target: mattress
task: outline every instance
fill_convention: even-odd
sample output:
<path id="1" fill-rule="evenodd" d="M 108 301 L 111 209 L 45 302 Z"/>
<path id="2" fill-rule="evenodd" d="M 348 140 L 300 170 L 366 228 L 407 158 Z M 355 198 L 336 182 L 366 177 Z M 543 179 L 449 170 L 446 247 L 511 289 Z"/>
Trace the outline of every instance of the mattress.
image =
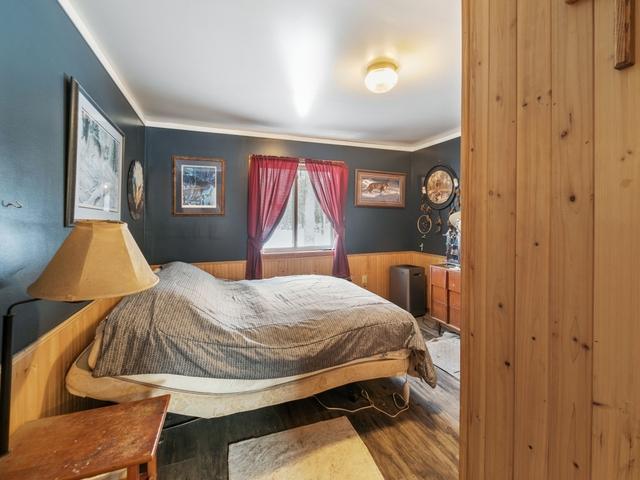
<path id="1" fill-rule="evenodd" d="M 332 367 L 308 373 L 286 377 L 254 380 L 236 379 L 226 379 L 195 377 L 170 374 L 150 374 L 130 375 L 114 377 L 123 382 L 137 383 L 162 388 L 166 390 L 181 391 L 198 394 L 231 394 L 265 390 L 272 387 L 296 381 L 346 366 L 384 360 L 406 360 L 410 355 L 410 349 L 398 350 L 352 361 L 337 367 Z M 96 340 L 79 356 L 75 363 L 77 367 L 91 373 L 95 361 L 91 358 L 98 351 L 99 335 Z"/>

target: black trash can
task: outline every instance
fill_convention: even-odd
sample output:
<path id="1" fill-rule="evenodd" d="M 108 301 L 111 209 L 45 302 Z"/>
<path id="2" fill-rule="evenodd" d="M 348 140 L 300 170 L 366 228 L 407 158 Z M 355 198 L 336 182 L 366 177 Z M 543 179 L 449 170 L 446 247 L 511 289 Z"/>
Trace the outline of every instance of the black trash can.
<path id="1" fill-rule="evenodd" d="M 426 314 L 425 285 L 425 271 L 423 267 L 411 265 L 396 265 L 390 267 L 390 300 L 397 305 L 409 312 L 415 316 L 422 316 Z"/>

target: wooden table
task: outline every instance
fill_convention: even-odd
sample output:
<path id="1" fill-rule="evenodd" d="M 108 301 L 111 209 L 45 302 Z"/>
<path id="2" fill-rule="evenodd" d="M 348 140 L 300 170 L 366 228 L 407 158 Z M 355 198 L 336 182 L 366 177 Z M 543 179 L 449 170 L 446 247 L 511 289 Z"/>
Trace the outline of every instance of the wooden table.
<path id="1" fill-rule="evenodd" d="M 170 396 L 166 395 L 149 399 L 36 420 L 23 425 L 11 436 L 11 452 L 0 459 L 0 476 L 3 480 L 52 479 L 64 480 L 79 479 L 127 468 L 127 478 L 137 480 L 141 478 L 157 479 L 156 450 L 169 402 Z M 147 473 L 142 478 L 138 467 L 147 464 Z"/>

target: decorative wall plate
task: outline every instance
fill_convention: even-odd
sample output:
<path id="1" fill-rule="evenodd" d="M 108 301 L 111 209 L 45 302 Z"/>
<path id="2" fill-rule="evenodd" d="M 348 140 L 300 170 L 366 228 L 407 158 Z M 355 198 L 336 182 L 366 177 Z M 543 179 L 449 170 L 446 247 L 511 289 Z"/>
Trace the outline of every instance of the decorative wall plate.
<path id="1" fill-rule="evenodd" d="M 435 210 L 442 210 L 451 204 L 455 197 L 456 190 L 458 186 L 458 180 L 454 172 L 448 166 L 440 165 L 431 169 L 425 178 L 424 185 L 424 201 Z"/>
<path id="2" fill-rule="evenodd" d="M 128 205 L 131 216 L 134 220 L 138 220 L 142 218 L 144 207 L 144 179 L 143 168 L 141 162 L 135 159 L 130 165 L 128 174 L 127 191 Z"/>

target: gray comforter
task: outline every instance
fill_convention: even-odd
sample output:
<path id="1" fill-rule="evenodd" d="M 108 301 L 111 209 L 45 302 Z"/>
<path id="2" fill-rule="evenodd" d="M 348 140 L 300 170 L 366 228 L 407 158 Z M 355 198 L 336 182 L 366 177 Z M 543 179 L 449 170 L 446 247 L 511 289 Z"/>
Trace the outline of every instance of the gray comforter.
<path id="1" fill-rule="evenodd" d="M 435 387 L 436 375 L 423 338 L 413 316 L 393 304 L 345 280 L 316 275 L 292 276 L 253 281 L 226 281 L 218 279 L 190 265 L 176 262 L 165 266 L 159 274 L 160 283 L 150 290 L 124 298 L 105 321 L 101 353 L 93 373 L 95 377 L 157 373 L 218 378 L 251 379 L 286 377 L 340 365 L 358 359 L 403 349 L 411 349 L 411 374 L 419 376 Z"/>

